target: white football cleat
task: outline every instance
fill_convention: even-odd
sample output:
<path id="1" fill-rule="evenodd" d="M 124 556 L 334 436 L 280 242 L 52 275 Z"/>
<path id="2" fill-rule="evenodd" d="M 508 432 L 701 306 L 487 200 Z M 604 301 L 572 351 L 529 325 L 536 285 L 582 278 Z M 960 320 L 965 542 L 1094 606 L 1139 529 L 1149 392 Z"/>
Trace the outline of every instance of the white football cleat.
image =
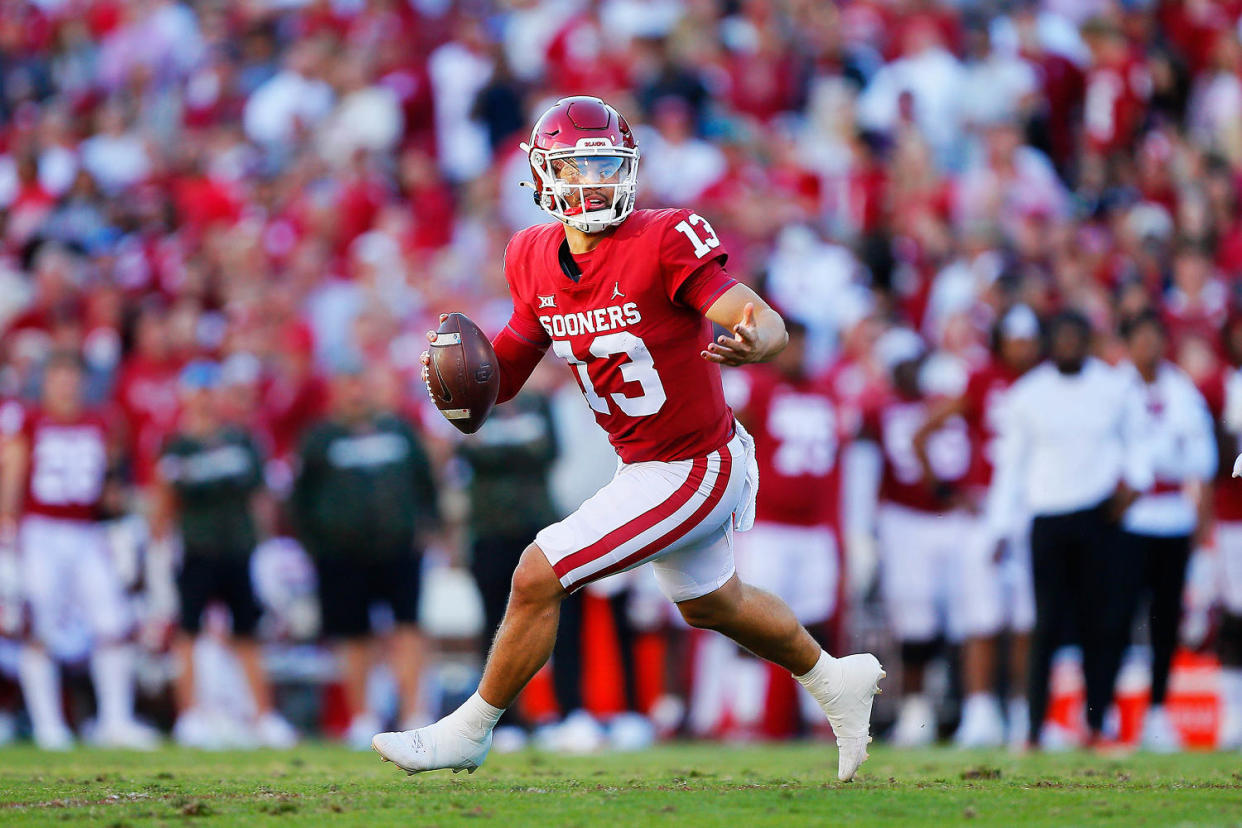
<path id="1" fill-rule="evenodd" d="M 881 691 L 877 683 L 887 675 L 874 655 L 863 653 L 837 659 L 841 669 L 840 685 L 834 697 L 822 706 L 835 735 L 839 751 L 838 779 L 843 782 L 852 780 L 860 765 L 868 758 L 867 747 L 871 740 L 869 729 L 874 696 Z"/>
<path id="2" fill-rule="evenodd" d="M 223 749 L 224 745 L 219 733 L 212 725 L 210 718 L 201 710 L 197 708 L 192 708 L 180 714 L 176 720 L 172 732 L 173 740 L 180 746 L 189 748 L 213 750 Z"/>
<path id="3" fill-rule="evenodd" d="M 297 731 L 282 715 L 274 711 L 269 711 L 258 718 L 255 727 L 255 735 L 259 745 L 266 748 L 287 749 L 296 746 L 298 739 Z"/>
<path id="4" fill-rule="evenodd" d="M 1024 697 L 1012 697 L 1007 704 L 1006 741 L 1010 751 L 1019 752 L 1025 750 L 1029 737 L 1029 705 Z"/>
<path id="5" fill-rule="evenodd" d="M 981 693 L 972 695 L 965 700 L 960 724 L 954 736 L 954 742 L 957 747 L 965 749 L 990 748 L 999 747 L 1005 742 L 1005 727 L 998 699 L 989 694 Z"/>
<path id="6" fill-rule="evenodd" d="M 1219 731 L 1218 748 L 1222 750 L 1233 750 L 1242 748 L 1242 713 L 1226 705 Z"/>
<path id="7" fill-rule="evenodd" d="M 648 717 L 636 712 L 625 712 L 614 717 L 608 725 L 608 739 L 611 749 L 618 751 L 636 751 L 646 749 L 656 742 L 656 728 Z"/>
<path id="8" fill-rule="evenodd" d="M 921 694 L 911 694 L 904 699 L 896 723 L 891 732 L 890 740 L 894 746 L 905 748 L 918 748 L 930 746 L 936 741 L 938 728 L 934 708 L 929 699 Z"/>
<path id="9" fill-rule="evenodd" d="M 1051 721 L 1045 721 L 1040 730 L 1039 746 L 1044 752 L 1053 753 L 1062 753 L 1077 750 L 1083 746 L 1083 739 L 1073 730 Z"/>
<path id="10" fill-rule="evenodd" d="M 442 721 L 418 730 L 378 733 L 371 739 L 371 747 L 386 761 L 390 761 L 410 774 L 441 769 L 452 769 L 455 773 L 463 770 L 472 773 L 480 767 L 487 755 L 492 743 L 492 733 L 489 729 L 482 741 L 475 740 L 458 731 L 449 721 Z"/>
<path id="11" fill-rule="evenodd" d="M 512 725 L 500 725 L 493 730 L 493 742 L 492 749 L 501 754 L 516 753 L 525 749 L 529 743 L 529 736 L 523 728 Z"/>
<path id="12" fill-rule="evenodd" d="M 597 752 L 606 746 L 607 734 L 597 720 L 587 710 L 579 709 L 572 712 L 560 722 L 541 726 L 535 733 L 536 748 L 542 751 L 579 755 Z"/>
<path id="13" fill-rule="evenodd" d="M 161 736 L 157 730 L 134 719 L 130 719 L 97 726 L 93 736 L 93 744 L 102 747 L 149 751 L 159 746 Z"/>
<path id="14" fill-rule="evenodd" d="M 1180 734 L 1173 725 L 1164 707 L 1160 706 L 1155 706 L 1148 709 L 1145 715 L 1142 733 L 1142 748 L 1147 751 L 1158 753 L 1173 753 L 1180 752 L 1183 746 Z"/>
<path id="15" fill-rule="evenodd" d="M 354 715 L 344 735 L 344 741 L 351 749 L 363 751 L 372 745 L 372 737 L 381 730 L 382 724 L 378 716 L 371 712 L 367 711 Z"/>
<path id="16" fill-rule="evenodd" d="M 33 737 L 34 743 L 40 750 L 49 751 L 67 751 L 73 749 L 75 745 L 75 740 L 72 731 L 65 725 L 34 728 Z"/>

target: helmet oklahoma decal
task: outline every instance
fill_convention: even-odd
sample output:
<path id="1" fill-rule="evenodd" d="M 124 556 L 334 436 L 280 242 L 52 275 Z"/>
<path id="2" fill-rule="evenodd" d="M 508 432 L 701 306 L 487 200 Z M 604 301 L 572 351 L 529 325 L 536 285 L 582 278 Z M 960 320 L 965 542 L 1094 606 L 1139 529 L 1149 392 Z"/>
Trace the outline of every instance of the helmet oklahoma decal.
<path id="1" fill-rule="evenodd" d="M 622 222 L 634 211 L 639 153 L 632 132 L 626 120 L 612 107 L 596 97 L 576 96 L 560 99 L 541 115 L 534 126 L 529 143 L 523 142 L 520 147 L 529 157 L 533 180 L 534 197 L 536 204 L 555 218 L 585 233 L 596 233 Z"/>

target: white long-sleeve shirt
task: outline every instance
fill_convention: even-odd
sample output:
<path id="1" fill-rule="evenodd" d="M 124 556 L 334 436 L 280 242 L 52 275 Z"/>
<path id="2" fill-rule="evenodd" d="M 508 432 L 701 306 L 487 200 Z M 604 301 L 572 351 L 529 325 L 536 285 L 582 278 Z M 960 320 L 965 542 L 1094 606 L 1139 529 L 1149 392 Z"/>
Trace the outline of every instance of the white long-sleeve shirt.
<path id="1" fill-rule="evenodd" d="M 1063 375 L 1050 362 L 1039 366 L 1017 381 L 1006 396 L 999 418 L 999 440 L 993 480 L 988 499 L 986 518 L 992 537 L 1003 538 L 1017 531 L 1026 514 L 1035 517 L 1065 514 L 1090 508 L 1108 499 L 1121 479 L 1138 491 L 1147 491 L 1153 482 L 1152 460 L 1144 436 L 1146 416 L 1138 390 L 1129 374 L 1090 357 L 1077 375 Z"/>
<path id="2" fill-rule="evenodd" d="M 1159 366 L 1154 382 L 1146 383 L 1133 365 L 1124 367 L 1138 391 L 1147 417 L 1147 440 L 1155 481 L 1153 491 L 1139 498 L 1126 514 L 1123 524 L 1126 530 L 1144 535 L 1165 536 L 1187 535 L 1194 531 L 1197 521 L 1195 505 L 1184 488 L 1188 483 L 1209 481 L 1215 473 L 1218 460 L 1211 416 L 1204 399 L 1188 376 L 1175 365 L 1165 363 Z"/>

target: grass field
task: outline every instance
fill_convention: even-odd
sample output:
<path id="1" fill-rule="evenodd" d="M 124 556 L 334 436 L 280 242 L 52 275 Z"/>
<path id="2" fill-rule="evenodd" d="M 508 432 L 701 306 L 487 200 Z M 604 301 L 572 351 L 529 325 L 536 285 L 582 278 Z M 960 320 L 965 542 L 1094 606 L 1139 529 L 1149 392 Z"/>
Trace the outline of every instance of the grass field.
<path id="1" fill-rule="evenodd" d="M 1139 756 L 1118 760 L 1074 755 L 1012 757 L 1002 753 L 963 753 L 947 750 L 900 752 L 878 747 L 855 784 L 835 783 L 835 748 L 805 745 L 763 747 L 676 744 L 641 753 L 572 758 L 530 753 L 492 757 L 478 774 L 407 776 L 371 755 L 318 744 L 287 752 L 201 753 L 170 749 L 148 754 L 86 750 L 54 756 L 23 747 L 0 750 L 0 826 L 55 825 L 77 822 L 105 825 L 228 825 L 505 826 L 725 826 L 739 828 L 772 825 L 1242 825 L 1242 754 L 1193 754 L 1173 757 Z"/>

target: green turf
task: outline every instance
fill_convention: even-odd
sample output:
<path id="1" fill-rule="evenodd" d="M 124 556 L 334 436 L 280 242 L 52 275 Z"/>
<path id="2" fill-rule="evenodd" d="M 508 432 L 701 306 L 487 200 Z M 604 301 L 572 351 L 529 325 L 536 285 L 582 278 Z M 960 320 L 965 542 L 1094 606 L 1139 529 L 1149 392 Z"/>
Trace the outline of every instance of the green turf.
<path id="1" fill-rule="evenodd" d="M 317 744 L 286 752 L 201 753 L 170 749 L 148 754 L 85 750 L 52 756 L 27 748 L 0 749 L 0 826 L 59 825 L 80 820 L 102 825 L 303 825 L 430 826 L 434 825 L 561 826 L 721 826 L 889 824 L 894 825 L 1242 825 L 1242 753 L 1108 759 L 1076 755 L 1012 757 L 1002 753 L 961 753 L 945 749 L 905 753 L 878 747 L 855 784 L 835 783 L 835 748 L 812 745 L 745 747 L 701 744 L 668 746 L 641 753 L 572 758 L 533 754 L 494 757 L 474 776 L 440 773 L 409 778 L 372 755 Z"/>

